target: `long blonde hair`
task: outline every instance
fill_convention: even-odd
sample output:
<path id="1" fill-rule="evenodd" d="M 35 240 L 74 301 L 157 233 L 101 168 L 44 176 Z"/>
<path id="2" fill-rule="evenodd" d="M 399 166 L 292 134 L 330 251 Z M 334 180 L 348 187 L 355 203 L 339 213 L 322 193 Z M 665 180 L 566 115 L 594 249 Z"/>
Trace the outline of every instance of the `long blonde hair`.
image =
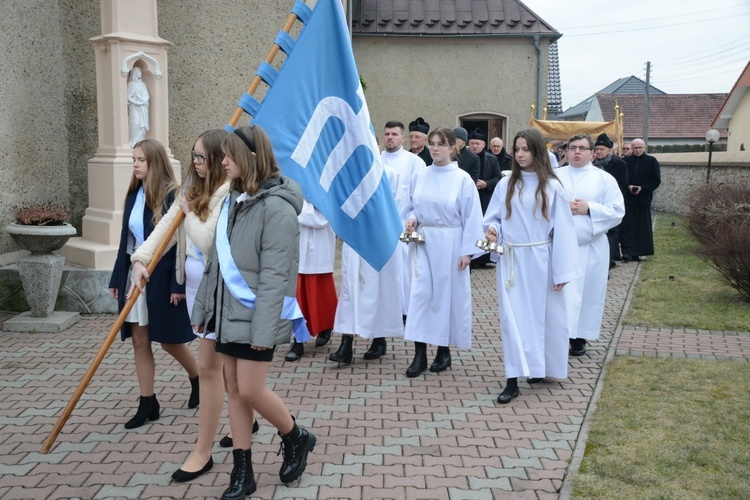
<path id="1" fill-rule="evenodd" d="M 232 188 L 253 195 L 258 191 L 263 182 L 271 178 L 279 177 L 281 173 L 276 161 L 270 140 L 265 132 L 258 126 L 251 125 L 239 128 L 233 133 L 227 134 L 222 142 L 222 152 L 234 161 L 240 169 L 242 175 L 232 181 Z"/>
<path id="2" fill-rule="evenodd" d="M 148 168 L 146 178 L 143 182 L 146 205 L 153 211 L 152 223 L 155 227 L 168 207 L 165 206 L 167 198 L 170 192 L 176 189 L 177 185 L 165 148 L 161 143 L 153 139 L 144 139 L 134 145 L 134 149 L 141 148 L 144 154 Z M 132 175 L 127 194 L 137 191 L 141 185 L 141 181 Z"/>
<path id="3" fill-rule="evenodd" d="M 189 201 L 189 209 L 197 215 L 201 221 L 205 222 L 210 214 L 209 203 L 212 195 L 226 181 L 226 173 L 223 168 L 222 163 L 223 155 L 221 147 L 222 142 L 227 133 L 224 129 L 211 129 L 202 133 L 196 141 L 201 140 L 206 153 L 206 176 L 202 179 L 196 174 L 196 166 L 192 158 L 183 186 L 186 197 Z"/>
<path id="4" fill-rule="evenodd" d="M 521 174 L 521 169 L 516 159 L 516 143 L 519 138 L 525 139 L 533 159 L 534 170 L 539 178 L 539 183 L 536 190 L 535 209 L 540 208 L 543 217 L 549 221 L 549 202 L 547 198 L 546 189 L 550 179 L 557 179 L 548 157 L 545 138 L 538 129 L 530 128 L 518 132 L 515 136 L 512 143 L 512 155 L 511 172 L 505 201 L 507 214 L 506 219 L 510 218 L 512 212 L 511 201 L 515 193 L 516 186 L 518 185 L 519 195 L 523 192 L 523 180 Z"/>

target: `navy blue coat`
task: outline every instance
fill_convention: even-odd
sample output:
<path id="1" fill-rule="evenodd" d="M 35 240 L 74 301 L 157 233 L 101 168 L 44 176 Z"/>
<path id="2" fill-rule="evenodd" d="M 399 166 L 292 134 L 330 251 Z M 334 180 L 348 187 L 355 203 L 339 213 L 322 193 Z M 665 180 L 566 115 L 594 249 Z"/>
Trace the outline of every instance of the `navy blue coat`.
<path id="1" fill-rule="evenodd" d="M 153 342 L 176 344 L 189 342 L 196 338 L 192 330 L 185 300 L 180 301 L 176 307 L 169 302 L 171 293 L 185 294 L 185 285 L 177 283 L 175 270 L 176 246 L 174 246 L 162 256 L 152 273 L 146 287 L 146 300 L 148 312 L 149 339 Z M 109 287 L 118 289 L 118 308 L 121 312 L 126 302 L 126 287 L 131 264 L 130 256 L 127 252 L 127 246 L 129 229 L 128 223 L 137 195 L 137 190 L 127 195 L 124 212 L 119 248 Z M 153 212 L 146 203 L 143 216 L 144 238 L 148 238 L 154 228 L 152 221 Z M 126 321 L 121 329 L 121 339 L 125 340 L 131 336 L 131 326 Z M 162 212 L 166 212 L 173 202 L 175 191 L 169 193 Z"/>

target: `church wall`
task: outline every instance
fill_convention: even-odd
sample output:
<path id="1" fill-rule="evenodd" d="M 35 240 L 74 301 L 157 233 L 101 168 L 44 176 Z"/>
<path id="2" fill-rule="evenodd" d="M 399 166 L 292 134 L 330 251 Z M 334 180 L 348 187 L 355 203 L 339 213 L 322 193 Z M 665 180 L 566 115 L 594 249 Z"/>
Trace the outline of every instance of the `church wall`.
<path id="1" fill-rule="evenodd" d="M 0 228 L 12 222 L 12 208 L 20 203 L 53 201 L 68 206 L 76 205 L 69 188 L 81 178 L 78 174 L 71 175 L 69 163 L 79 148 L 69 146 L 70 139 L 78 134 L 70 125 L 68 100 L 73 90 L 68 83 L 68 63 L 82 52 L 73 48 L 78 31 L 67 26 L 69 5 L 77 2 L 60 2 L 45 0 L 16 0 L 4 2 L 3 16 L 0 16 L 0 53 L 0 100 L 4 103 L 0 107 L 0 189 L 4 195 L 0 199 Z M 8 235 L 0 230 L 0 254 L 17 249 Z M 87 66 L 93 70 L 93 56 L 75 62 L 85 74 Z"/>
<path id="2" fill-rule="evenodd" d="M 420 115 L 434 128 L 441 126 L 454 127 L 458 125 L 457 117 L 468 113 L 479 112 L 495 113 L 508 116 L 508 141 L 519 130 L 528 127 L 530 108 L 536 98 L 537 54 L 531 38 L 453 38 L 433 39 L 423 38 L 354 36 L 354 51 L 360 73 L 366 80 L 368 105 L 376 131 L 381 134 L 384 123 L 392 119 L 400 120 L 406 125 Z M 548 39 L 542 39 L 543 80 L 542 95 L 546 95 Z"/>

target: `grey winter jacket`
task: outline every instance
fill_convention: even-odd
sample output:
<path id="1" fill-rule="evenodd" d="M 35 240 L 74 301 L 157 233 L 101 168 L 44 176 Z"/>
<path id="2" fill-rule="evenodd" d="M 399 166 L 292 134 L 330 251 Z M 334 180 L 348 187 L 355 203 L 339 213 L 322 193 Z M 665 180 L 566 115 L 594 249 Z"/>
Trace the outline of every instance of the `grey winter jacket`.
<path id="1" fill-rule="evenodd" d="M 255 195 L 237 204 L 235 200 L 241 193 L 233 189 L 231 193 L 227 230 L 233 258 L 245 281 L 256 296 L 254 311 L 247 308 L 231 295 L 221 276 L 215 242 L 205 267 L 203 277 L 196 295 L 192 316 L 192 324 L 203 326 L 204 331 L 217 331 L 217 342 L 234 342 L 269 348 L 290 342 L 292 321 L 280 319 L 285 296 L 295 297 L 299 255 L 299 226 L 297 216 L 301 211 L 303 200 L 300 186 L 294 181 L 285 177 L 268 179 Z"/>

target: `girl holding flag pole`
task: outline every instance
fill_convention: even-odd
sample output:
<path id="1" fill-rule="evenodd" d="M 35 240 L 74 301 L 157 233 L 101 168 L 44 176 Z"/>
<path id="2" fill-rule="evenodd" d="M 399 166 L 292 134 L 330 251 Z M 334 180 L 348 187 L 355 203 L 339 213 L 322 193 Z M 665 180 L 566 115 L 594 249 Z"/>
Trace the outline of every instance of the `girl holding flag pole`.
<path id="1" fill-rule="evenodd" d="M 176 272 L 178 282 L 185 283 L 188 314 L 191 314 L 197 290 L 203 275 L 205 261 L 213 245 L 216 225 L 220 209 L 229 189 L 224 169 L 221 163 L 223 158 L 221 143 L 227 132 L 222 129 L 210 129 L 201 134 L 196 140 L 191 151 L 191 162 L 180 194 L 148 238 L 131 256 L 133 267 L 133 286 L 140 286 L 143 279 L 149 280 L 147 268 L 157 247 L 164 238 L 175 217 L 181 210 L 186 216 L 169 245 L 177 247 Z M 182 466 L 172 474 L 172 479 L 178 482 L 190 481 L 210 470 L 214 464 L 211 453 L 224 402 L 224 383 L 222 357 L 215 349 L 216 334 L 212 332 L 201 333 L 198 357 L 198 377 L 191 379 L 194 391 L 189 404 L 190 409 L 198 406 L 198 434 L 194 450 Z M 256 422 L 252 429 L 259 428 Z M 232 438 L 224 437 L 223 442 Z"/>
<path id="2" fill-rule="evenodd" d="M 279 474 L 281 482 L 288 483 L 298 478 L 305 470 L 308 454 L 316 445 L 316 437 L 304 428 L 298 427 L 281 398 L 266 386 L 266 379 L 276 346 L 288 344 L 294 329 L 296 339 L 309 337 L 301 311 L 295 299 L 299 252 L 299 227 L 297 216 L 301 212 L 303 198 L 300 187 L 291 179 L 281 176 L 269 138 L 259 126 L 245 126 L 227 135 L 222 143 L 223 165 L 230 183 L 230 192 L 222 206 L 217 225 L 215 242 L 196 296 L 192 320 L 196 332 L 216 331 L 216 349 L 223 357 L 229 402 L 229 416 L 234 445 L 234 467 L 223 499 L 243 498 L 257 490 L 251 460 L 251 430 L 255 410 L 277 428 L 282 440 L 283 461 Z"/>

